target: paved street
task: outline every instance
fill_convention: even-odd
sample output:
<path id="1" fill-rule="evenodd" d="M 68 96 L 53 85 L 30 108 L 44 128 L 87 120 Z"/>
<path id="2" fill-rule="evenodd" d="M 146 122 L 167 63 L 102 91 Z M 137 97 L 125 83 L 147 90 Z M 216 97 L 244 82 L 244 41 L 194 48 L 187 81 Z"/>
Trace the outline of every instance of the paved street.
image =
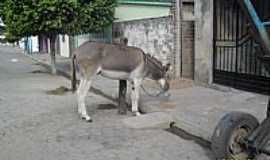
<path id="1" fill-rule="evenodd" d="M 89 114 L 93 117 L 94 123 L 86 123 L 80 120 L 76 112 L 76 103 L 74 95 L 70 92 L 58 95 L 52 95 L 50 91 L 62 86 L 69 87 L 70 82 L 64 77 L 48 75 L 46 70 L 10 47 L 6 47 L 0 46 L 0 141 L 0 159 L 3 160 L 68 160 L 170 160 L 193 160 L 198 159 L 203 160 L 207 160 L 211 159 L 211 154 L 208 148 L 203 147 L 188 137 L 181 134 L 183 137 L 161 129 L 132 129 L 127 127 L 123 124 L 123 120 L 131 116 L 121 116 L 117 114 L 117 110 L 112 106 L 110 101 L 99 96 L 89 93 L 87 100 Z"/>

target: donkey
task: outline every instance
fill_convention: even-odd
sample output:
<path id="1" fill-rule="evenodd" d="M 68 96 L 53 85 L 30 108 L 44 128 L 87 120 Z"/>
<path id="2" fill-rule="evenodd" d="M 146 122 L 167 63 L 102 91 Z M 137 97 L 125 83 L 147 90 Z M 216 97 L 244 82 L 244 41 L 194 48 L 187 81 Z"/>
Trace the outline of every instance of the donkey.
<path id="1" fill-rule="evenodd" d="M 76 88 L 76 69 L 78 70 L 80 77 L 80 82 L 79 86 L 77 90 L 78 108 L 78 112 L 82 118 L 88 122 L 92 122 L 91 117 L 87 114 L 85 102 L 85 98 L 90 87 L 94 76 L 99 75 L 103 76 L 107 78 L 118 80 L 127 80 L 131 82 L 132 86 L 131 97 L 132 113 L 137 116 L 141 114 L 138 110 L 139 92 L 140 87 L 142 83 L 143 79 L 147 77 L 156 81 L 160 84 L 163 92 L 169 91 L 169 85 L 167 76 L 167 72 L 169 68 L 169 64 L 167 65 L 162 65 L 162 63 L 155 58 L 145 54 L 140 48 L 121 45 L 103 43 L 93 42 L 86 42 L 75 50 L 72 57 L 72 87 L 74 91 Z"/>

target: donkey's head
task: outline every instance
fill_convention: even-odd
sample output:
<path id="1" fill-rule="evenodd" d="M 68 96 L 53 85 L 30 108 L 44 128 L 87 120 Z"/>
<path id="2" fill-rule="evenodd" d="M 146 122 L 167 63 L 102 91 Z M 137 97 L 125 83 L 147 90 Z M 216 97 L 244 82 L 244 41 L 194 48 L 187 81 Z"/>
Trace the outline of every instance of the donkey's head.
<path id="1" fill-rule="evenodd" d="M 170 64 L 163 64 L 158 60 L 154 57 L 150 56 L 151 55 L 146 54 L 145 60 L 147 69 L 148 71 L 148 77 L 154 80 L 158 81 L 158 82 L 163 90 L 163 92 L 164 92 L 168 91 L 170 87 L 169 84 L 169 77 L 168 73 L 167 73 L 170 67 Z"/>

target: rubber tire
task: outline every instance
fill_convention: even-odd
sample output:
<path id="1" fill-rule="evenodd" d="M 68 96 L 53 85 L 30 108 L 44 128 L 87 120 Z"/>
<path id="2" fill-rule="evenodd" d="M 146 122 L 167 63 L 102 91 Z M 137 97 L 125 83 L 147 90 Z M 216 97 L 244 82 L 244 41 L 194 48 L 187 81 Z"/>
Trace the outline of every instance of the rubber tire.
<path id="1" fill-rule="evenodd" d="M 211 140 L 212 141 L 211 146 L 213 152 L 215 157 L 217 160 L 226 159 L 230 159 L 231 155 L 228 150 L 229 144 L 230 139 L 235 129 L 244 126 L 250 129 L 250 132 L 254 131 L 259 125 L 257 118 L 250 114 L 241 112 L 231 112 L 227 114 L 221 119 L 216 127 Z"/>

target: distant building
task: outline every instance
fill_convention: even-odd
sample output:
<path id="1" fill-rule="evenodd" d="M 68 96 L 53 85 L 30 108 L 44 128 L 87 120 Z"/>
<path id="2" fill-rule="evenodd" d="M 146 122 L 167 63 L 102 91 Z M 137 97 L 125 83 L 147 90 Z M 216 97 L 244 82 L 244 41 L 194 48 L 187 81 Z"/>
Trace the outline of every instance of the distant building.
<path id="1" fill-rule="evenodd" d="M 1 19 L 0 17 L 0 43 L 4 43 L 5 41 L 4 30 L 5 32 L 5 26 L 2 20 Z"/>
<path id="2" fill-rule="evenodd" d="M 3 27 L 4 25 L 4 24 L 1 18 L 0 19 L 0 26 Z"/>

